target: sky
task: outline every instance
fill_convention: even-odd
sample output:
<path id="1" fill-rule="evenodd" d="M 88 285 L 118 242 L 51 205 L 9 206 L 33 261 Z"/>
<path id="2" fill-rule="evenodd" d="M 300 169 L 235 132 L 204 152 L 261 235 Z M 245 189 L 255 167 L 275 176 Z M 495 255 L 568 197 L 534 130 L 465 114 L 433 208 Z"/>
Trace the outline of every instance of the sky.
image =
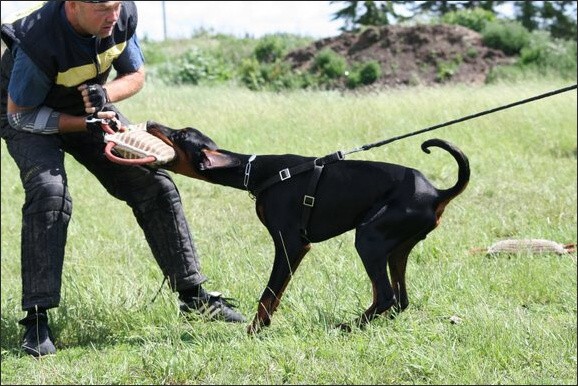
<path id="1" fill-rule="evenodd" d="M 242 37 L 246 36 L 256 38 L 275 33 L 289 33 L 317 39 L 339 35 L 343 20 L 332 21 L 333 16 L 338 9 L 343 8 L 343 4 L 330 4 L 330 1 L 136 1 L 139 13 L 138 37 L 153 40 L 164 40 L 166 26 L 166 35 L 169 39 L 188 38 L 198 31 L 203 30 L 210 32 L 227 34 Z M 1 15 L 5 16 L 28 7 L 35 2 L 23 1 L 1 1 Z"/>

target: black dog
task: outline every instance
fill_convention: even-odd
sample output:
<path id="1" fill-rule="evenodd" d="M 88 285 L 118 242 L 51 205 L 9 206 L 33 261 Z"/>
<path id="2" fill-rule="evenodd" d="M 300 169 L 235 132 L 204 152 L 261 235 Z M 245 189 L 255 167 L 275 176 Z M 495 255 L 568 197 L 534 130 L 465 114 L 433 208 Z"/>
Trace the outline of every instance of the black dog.
<path id="1" fill-rule="evenodd" d="M 352 229 L 356 229 L 355 244 L 373 287 L 373 304 L 354 322 L 360 326 L 391 309 L 395 313 L 404 310 L 409 304 L 406 288 L 405 273 L 408 256 L 413 247 L 437 226 L 447 204 L 464 190 L 469 182 L 470 172 L 468 159 L 461 151 L 449 143 L 438 139 L 430 139 L 422 144 L 422 150 L 428 154 L 431 146 L 439 147 L 449 152 L 459 164 L 458 182 L 447 190 L 438 190 L 417 170 L 399 165 L 379 162 L 344 160 L 340 152 L 320 158 L 308 157 L 292 154 L 251 156 L 219 149 L 213 141 L 196 129 L 190 128 L 175 130 L 150 121 L 147 130 L 173 147 L 177 154 L 176 160 L 162 167 L 173 172 L 213 183 L 249 191 L 256 199 L 256 213 L 271 235 L 275 248 L 275 257 L 269 281 L 261 296 L 256 314 L 247 333 L 257 333 L 262 327 L 270 325 L 273 312 L 277 309 L 284 291 L 302 259 L 311 247 L 310 243 L 327 240 Z M 349 331 L 350 325 L 343 323 L 340 328 Z"/>

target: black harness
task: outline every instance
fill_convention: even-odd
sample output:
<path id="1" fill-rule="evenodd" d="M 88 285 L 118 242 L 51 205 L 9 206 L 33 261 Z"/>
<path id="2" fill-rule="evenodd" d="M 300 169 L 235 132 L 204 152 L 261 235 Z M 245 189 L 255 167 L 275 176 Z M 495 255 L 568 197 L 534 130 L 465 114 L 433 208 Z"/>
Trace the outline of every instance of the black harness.
<path id="1" fill-rule="evenodd" d="M 307 230 L 310 216 L 316 200 L 315 195 L 320 177 L 324 167 L 327 164 L 343 160 L 345 155 L 340 151 L 336 152 L 314 160 L 289 168 L 284 168 L 277 173 L 260 184 L 250 192 L 254 197 L 258 197 L 263 191 L 273 185 L 291 178 L 299 174 L 312 170 L 311 178 L 302 202 L 303 208 L 301 226 L 301 234 L 303 238 L 307 239 Z M 244 184 L 247 188 L 251 167 L 251 162 L 256 158 L 252 156 L 246 166 Z"/>

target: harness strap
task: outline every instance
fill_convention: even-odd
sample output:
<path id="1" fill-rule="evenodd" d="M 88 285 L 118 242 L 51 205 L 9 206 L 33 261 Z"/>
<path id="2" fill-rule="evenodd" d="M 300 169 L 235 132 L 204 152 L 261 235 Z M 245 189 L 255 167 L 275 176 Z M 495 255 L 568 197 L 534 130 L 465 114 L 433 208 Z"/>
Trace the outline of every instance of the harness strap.
<path id="1" fill-rule="evenodd" d="M 344 159 L 344 154 L 340 151 L 318 158 L 313 161 L 304 163 L 290 168 L 286 168 L 281 170 L 276 174 L 266 180 L 258 186 L 252 191 L 253 195 L 256 197 L 263 191 L 269 187 L 277 183 L 285 180 L 314 168 L 317 165 L 323 166 L 323 165 Z"/>
<path id="2" fill-rule="evenodd" d="M 269 178 L 251 192 L 256 198 L 262 191 L 275 184 L 286 180 L 294 176 L 309 170 L 313 169 L 312 175 L 307 189 L 302 201 L 303 207 L 301 226 L 301 234 L 303 238 L 307 239 L 307 229 L 312 210 L 315 204 L 315 195 L 320 177 L 324 167 L 327 164 L 345 159 L 341 150 L 336 152 L 314 160 L 310 162 L 306 162 L 291 168 L 286 168 L 281 170 L 275 175 Z"/>
<path id="3" fill-rule="evenodd" d="M 281 170 L 276 174 L 266 180 L 261 184 L 253 190 L 253 196 L 258 197 L 261 192 L 273 185 L 277 183 L 309 170 L 314 167 L 314 162 L 308 162 L 296 166 L 291 168 L 286 168 Z"/>
<path id="4" fill-rule="evenodd" d="M 303 198 L 303 209 L 301 225 L 301 231 L 302 237 L 307 238 L 307 229 L 312 208 L 314 207 L 315 203 L 315 195 L 317 187 L 324 165 L 319 165 L 315 164 L 311 179 L 310 180 L 308 188 Z"/>

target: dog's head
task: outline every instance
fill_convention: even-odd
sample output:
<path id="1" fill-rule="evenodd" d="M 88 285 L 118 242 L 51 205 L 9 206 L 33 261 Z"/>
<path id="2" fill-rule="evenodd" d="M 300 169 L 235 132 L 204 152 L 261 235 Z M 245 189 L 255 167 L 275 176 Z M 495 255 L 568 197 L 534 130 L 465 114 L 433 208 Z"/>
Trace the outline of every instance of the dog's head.
<path id="1" fill-rule="evenodd" d="M 188 127 L 180 129 L 173 129 L 150 120 L 147 124 L 147 131 L 175 149 L 176 154 L 175 161 L 162 167 L 175 173 L 182 174 L 194 178 L 206 180 L 201 171 L 218 168 L 231 167 L 239 164 L 239 160 L 226 154 L 219 152 L 217 144 L 210 138 L 195 128 Z"/>

